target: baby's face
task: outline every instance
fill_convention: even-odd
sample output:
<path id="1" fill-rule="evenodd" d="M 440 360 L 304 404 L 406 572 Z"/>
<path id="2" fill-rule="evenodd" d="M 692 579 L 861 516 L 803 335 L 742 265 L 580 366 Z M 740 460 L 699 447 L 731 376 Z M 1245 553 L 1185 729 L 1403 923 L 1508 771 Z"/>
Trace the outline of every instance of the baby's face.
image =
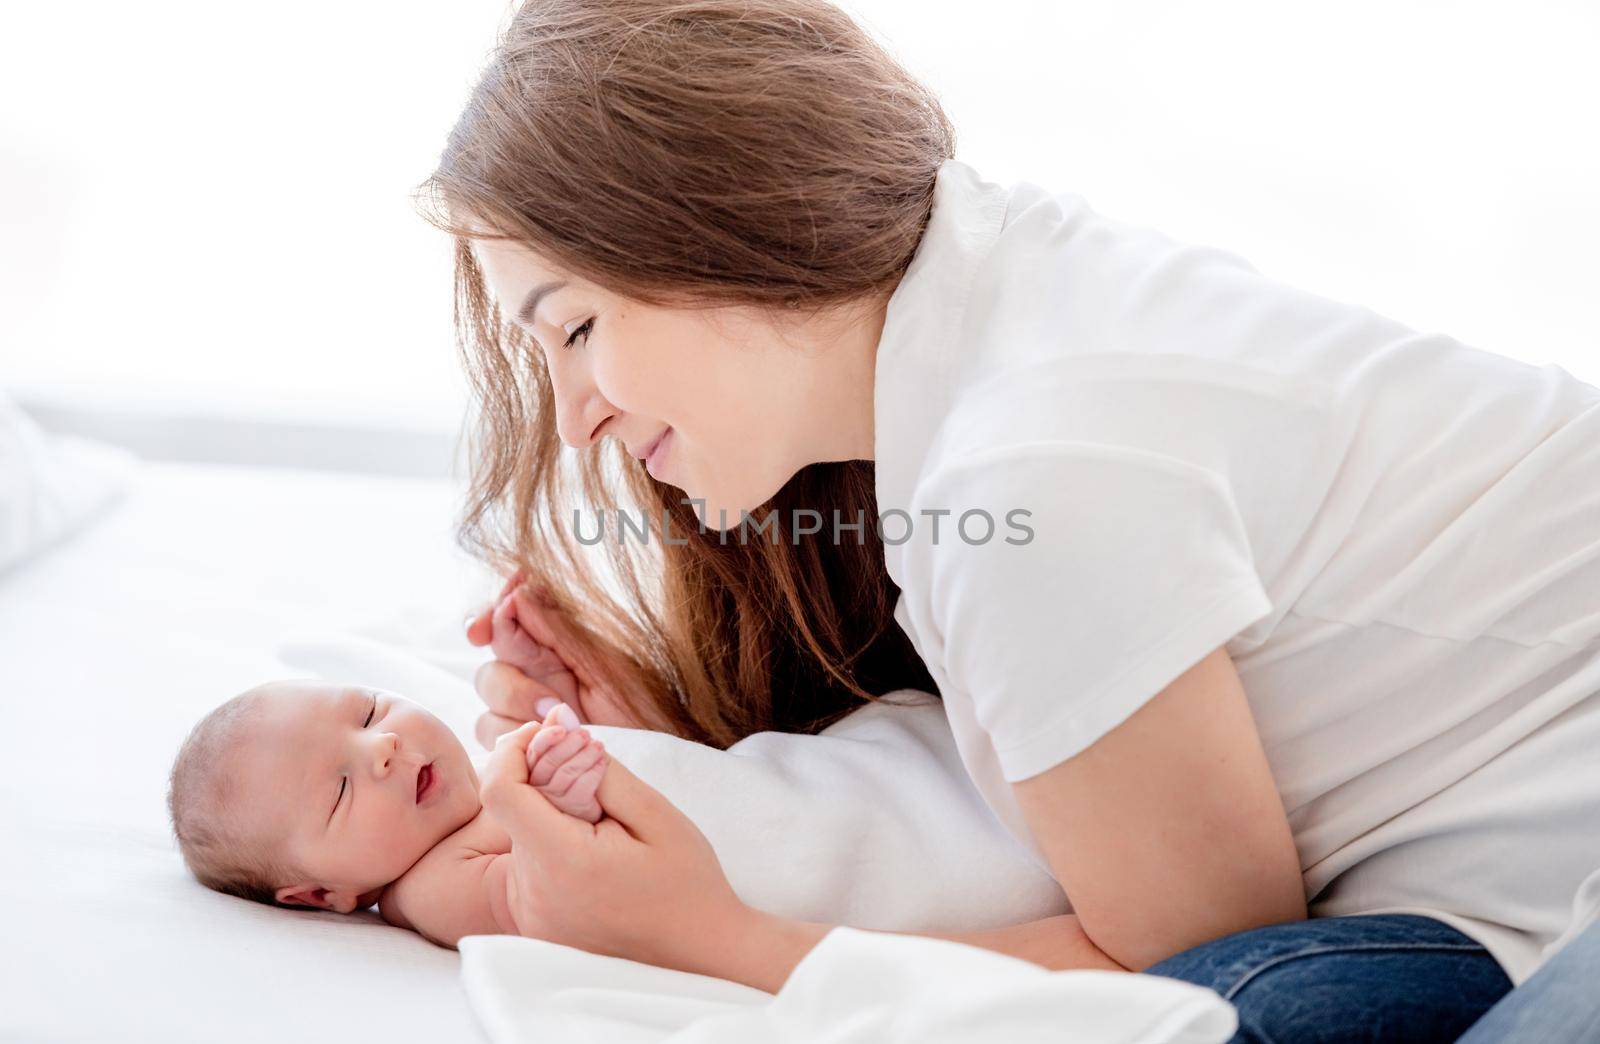
<path id="1" fill-rule="evenodd" d="M 306 881 L 286 882 L 278 891 L 278 900 L 347 912 L 370 905 L 384 886 L 399 878 L 431 848 L 474 818 L 480 810 L 478 777 L 466 750 L 444 722 L 416 704 L 385 690 L 307 681 L 271 682 L 259 731 L 240 751 L 240 777 L 248 796 L 248 815 L 261 817 L 250 832 L 256 836 L 284 838 L 284 856 L 307 872 Z"/>

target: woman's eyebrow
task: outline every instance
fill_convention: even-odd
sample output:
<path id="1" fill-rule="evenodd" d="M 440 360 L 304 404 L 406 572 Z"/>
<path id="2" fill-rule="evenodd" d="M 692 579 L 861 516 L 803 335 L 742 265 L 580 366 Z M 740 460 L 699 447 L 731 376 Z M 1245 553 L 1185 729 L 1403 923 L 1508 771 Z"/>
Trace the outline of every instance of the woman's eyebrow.
<path id="1" fill-rule="evenodd" d="M 517 321 L 526 326 L 532 324 L 534 314 L 541 299 L 551 293 L 561 289 L 568 284 L 564 281 L 552 281 L 533 287 L 525 297 L 516 314 Z"/>

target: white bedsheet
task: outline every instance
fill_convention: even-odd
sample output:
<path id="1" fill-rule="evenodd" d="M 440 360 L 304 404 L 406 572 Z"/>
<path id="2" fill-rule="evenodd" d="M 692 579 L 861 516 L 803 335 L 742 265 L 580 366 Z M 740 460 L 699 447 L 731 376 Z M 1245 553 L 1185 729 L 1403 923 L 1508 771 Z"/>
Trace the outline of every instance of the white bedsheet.
<path id="1" fill-rule="evenodd" d="M 140 466 L 128 497 L 88 530 L 0 576 L 0 897 L 0 1041 L 90 1041 L 479 1040 L 483 1038 L 460 987 L 458 956 L 376 917 L 277 910 L 210 892 L 187 876 L 171 839 L 164 806 L 166 772 L 178 744 L 198 717 L 231 694 L 262 679 L 295 673 L 270 653 L 281 636 L 301 627 L 331 627 L 406 618 L 406 607 L 431 607 L 431 625 L 448 631 L 488 584 L 453 548 L 448 528 L 456 497 L 445 482 L 175 465 Z"/>

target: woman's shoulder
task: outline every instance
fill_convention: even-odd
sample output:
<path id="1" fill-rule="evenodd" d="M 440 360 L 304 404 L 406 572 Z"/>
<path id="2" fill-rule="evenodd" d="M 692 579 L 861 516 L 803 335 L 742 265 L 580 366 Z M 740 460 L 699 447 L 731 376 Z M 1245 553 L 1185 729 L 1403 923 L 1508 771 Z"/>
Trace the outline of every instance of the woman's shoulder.
<path id="1" fill-rule="evenodd" d="M 1264 454 L 1263 439 L 1269 438 L 1293 459 L 1307 460 L 1337 418 L 1336 390 L 1325 383 L 1291 373 L 1270 371 L 1234 360 L 1171 353 L 1141 354 L 1059 355 L 1006 367 L 959 391 L 931 438 L 915 487 L 920 491 L 952 482 L 1004 487 L 1011 480 L 1033 482 L 1032 468 L 1100 464 L 1113 459 L 1148 470 L 1199 469 L 1222 475 L 1238 474 L 1240 462 Z"/>

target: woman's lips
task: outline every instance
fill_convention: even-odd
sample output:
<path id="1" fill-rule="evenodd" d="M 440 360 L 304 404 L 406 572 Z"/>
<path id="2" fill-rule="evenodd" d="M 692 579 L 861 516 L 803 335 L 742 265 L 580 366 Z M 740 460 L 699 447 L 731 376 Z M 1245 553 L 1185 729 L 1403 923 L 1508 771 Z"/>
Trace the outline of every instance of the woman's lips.
<path id="1" fill-rule="evenodd" d="M 646 459 L 646 469 L 652 477 L 659 481 L 663 481 L 661 473 L 674 431 L 671 427 L 668 427 L 653 445 Z"/>
<path id="2" fill-rule="evenodd" d="M 419 770 L 417 781 L 416 803 L 420 805 L 436 788 L 436 775 L 431 761 Z"/>

